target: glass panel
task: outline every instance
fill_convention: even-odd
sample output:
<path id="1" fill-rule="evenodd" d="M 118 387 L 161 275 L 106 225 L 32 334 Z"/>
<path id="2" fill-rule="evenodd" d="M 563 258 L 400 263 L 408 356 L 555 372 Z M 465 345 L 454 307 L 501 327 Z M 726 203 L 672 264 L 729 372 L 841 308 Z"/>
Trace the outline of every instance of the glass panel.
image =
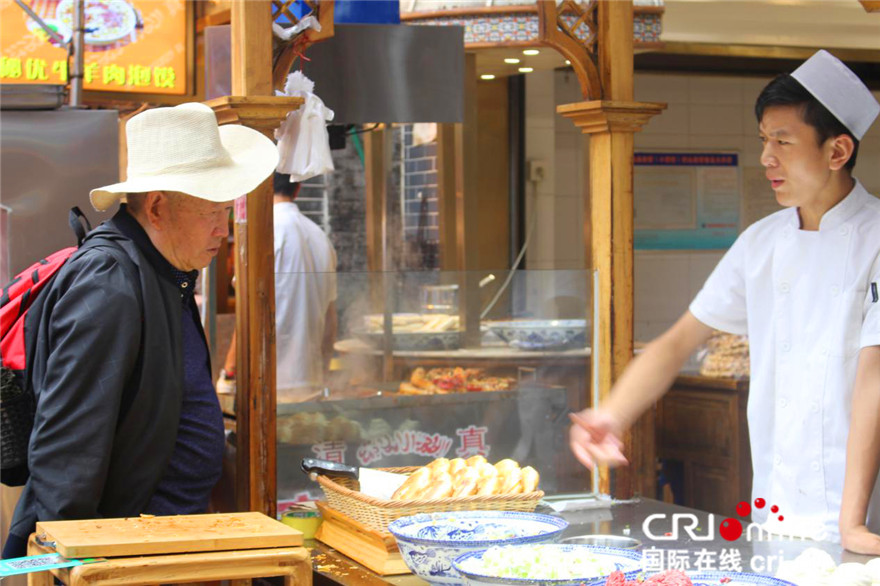
<path id="1" fill-rule="evenodd" d="M 489 272 L 408 271 L 400 272 L 276 275 L 276 283 L 293 282 L 318 287 L 332 278 L 336 279 L 338 327 L 329 368 L 325 373 L 320 343 L 324 336 L 313 308 L 300 316 L 310 324 L 293 332 L 276 331 L 279 380 L 304 379 L 295 371 L 307 369 L 313 374 L 307 389 L 278 388 L 278 508 L 294 501 L 321 498 L 320 488 L 299 470 L 303 457 L 316 457 L 358 466 L 393 467 L 422 465 L 438 457 L 454 458 L 483 453 L 491 463 L 509 457 L 537 469 L 541 475 L 540 488 L 549 493 L 590 490 L 591 482 L 588 472 L 576 462 L 568 447 L 568 412 L 584 408 L 589 403 L 591 330 L 588 320 L 592 272 L 583 270 L 501 271 Z M 297 308 L 311 305 L 300 298 Z"/>

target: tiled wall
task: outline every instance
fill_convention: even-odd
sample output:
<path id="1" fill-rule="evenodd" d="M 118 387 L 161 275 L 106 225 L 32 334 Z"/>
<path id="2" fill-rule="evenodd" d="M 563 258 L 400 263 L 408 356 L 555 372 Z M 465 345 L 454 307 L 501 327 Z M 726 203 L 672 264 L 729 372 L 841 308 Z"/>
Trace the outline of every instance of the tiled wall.
<path id="1" fill-rule="evenodd" d="M 529 190 L 528 214 L 537 213 L 537 225 L 528 256 L 528 268 L 578 268 L 585 267 L 582 218 L 582 194 L 587 176 L 586 139 L 579 134 L 573 124 L 555 113 L 555 105 L 581 101 L 577 79 L 571 72 L 537 72 L 527 77 L 526 158 L 551 161 L 547 180 L 538 185 L 536 199 Z M 773 198 L 759 162 L 761 146 L 753 110 L 754 100 L 770 78 L 655 74 L 636 73 L 635 100 L 667 102 L 668 109 L 650 122 L 642 132 L 635 135 L 635 149 L 733 150 L 741 153 L 743 189 Z M 637 340 L 649 340 L 667 328 L 684 311 L 722 255 L 724 251 L 636 251 L 634 264 L 635 312 L 635 334 Z M 871 193 L 880 193 L 880 122 L 871 129 L 862 142 L 855 174 Z"/>

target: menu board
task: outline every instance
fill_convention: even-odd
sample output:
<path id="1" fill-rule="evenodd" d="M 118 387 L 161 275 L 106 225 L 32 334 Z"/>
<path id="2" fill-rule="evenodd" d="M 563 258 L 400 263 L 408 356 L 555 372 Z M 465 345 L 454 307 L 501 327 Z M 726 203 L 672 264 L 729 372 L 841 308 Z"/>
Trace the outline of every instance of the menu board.
<path id="1" fill-rule="evenodd" d="M 726 249 L 736 240 L 740 224 L 741 183 L 738 154 L 734 153 L 634 153 L 634 248 L 639 249 Z"/>
<path id="2" fill-rule="evenodd" d="M 89 90 L 181 95 L 189 93 L 187 85 L 187 9 L 185 0 L 85 0 L 85 48 L 84 89 Z M 66 84 L 68 80 L 68 63 L 66 49 L 53 39 L 13 0 L 0 0 L 0 83 Z M 74 0 L 23 0 L 67 43 L 72 37 Z"/>

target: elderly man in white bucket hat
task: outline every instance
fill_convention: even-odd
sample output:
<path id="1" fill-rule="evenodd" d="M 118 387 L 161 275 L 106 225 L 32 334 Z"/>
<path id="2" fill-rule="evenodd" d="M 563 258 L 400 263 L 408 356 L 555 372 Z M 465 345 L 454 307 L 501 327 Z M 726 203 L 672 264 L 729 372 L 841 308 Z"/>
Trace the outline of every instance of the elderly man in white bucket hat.
<path id="1" fill-rule="evenodd" d="M 584 465 L 625 463 L 619 435 L 666 392 L 683 363 L 716 329 L 749 337 L 751 374 L 748 403 L 748 418 L 754 476 L 752 494 L 739 497 L 752 504 L 752 518 L 774 533 L 835 541 L 858 553 L 880 554 L 880 487 L 876 486 L 880 453 L 880 202 L 851 175 L 860 142 L 880 112 L 880 104 L 856 75 L 830 53 L 820 50 L 791 74 L 780 75 L 766 86 L 755 103 L 759 137 L 764 145 L 760 160 L 778 203 L 786 208 L 749 226 L 729 249 L 680 320 L 648 346 L 616 383 L 607 402 L 573 417 L 571 448 Z"/>
<path id="2" fill-rule="evenodd" d="M 241 126 L 218 126 L 213 110 L 201 104 L 191 103 L 139 113 L 127 123 L 128 169 L 126 181 L 91 191 L 93 207 L 103 211 L 119 200 L 127 200 L 113 218 L 93 231 L 28 311 L 25 324 L 29 366 L 28 381 L 36 395 L 37 407 L 28 456 L 29 477 L 15 512 L 3 557 L 24 556 L 26 541 L 38 520 L 205 513 L 212 488 L 220 477 L 225 431 L 210 372 L 209 354 L 192 293 L 199 270 L 209 264 L 227 235 L 232 200 L 253 190 L 271 174 L 279 161 L 275 144 L 258 132 Z"/>

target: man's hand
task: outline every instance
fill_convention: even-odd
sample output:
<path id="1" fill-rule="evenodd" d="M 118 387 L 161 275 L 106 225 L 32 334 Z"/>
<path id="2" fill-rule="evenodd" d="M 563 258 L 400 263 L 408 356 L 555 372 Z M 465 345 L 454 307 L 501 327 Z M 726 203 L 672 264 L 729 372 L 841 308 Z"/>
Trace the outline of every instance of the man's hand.
<path id="1" fill-rule="evenodd" d="M 623 443 L 620 438 L 622 431 L 616 417 L 604 410 L 586 410 L 576 414 L 572 412 L 569 416 L 573 424 L 570 431 L 570 446 L 577 459 L 586 467 L 592 469 L 596 464 L 613 466 L 619 466 L 629 463 L 622 452 Z"/>
<path id="2" fill-rule="evenodd" d="M 854 553 L 869 555 L 880 555 L 880 536 L 870 532 L 865 525 L 862 525 L 847 529 L 841 528 L 841 541 L 842 545 L 845 549 Z"/>

